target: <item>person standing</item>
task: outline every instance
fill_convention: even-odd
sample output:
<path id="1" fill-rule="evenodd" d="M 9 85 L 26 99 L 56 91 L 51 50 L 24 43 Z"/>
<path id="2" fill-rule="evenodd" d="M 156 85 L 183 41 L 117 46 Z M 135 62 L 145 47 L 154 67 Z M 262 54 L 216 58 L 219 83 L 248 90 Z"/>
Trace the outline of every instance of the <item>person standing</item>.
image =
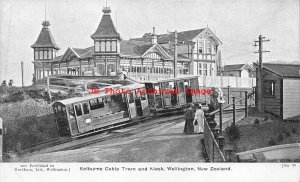
<path id="1" fill-rule="evenodd" d="M 194 127 L 193 123 L 194 119 L 194 113 L 193 109 L 194 105 L 191 103 L 190 103 L 188 108 L 186 109 L 185 114 L 185 119 L 186 119 L 183 133 L 187 134 L 191 134 L 194 133 Z"/>
<path id="2" fill-rule="evenodd" d="M 202 109 L 200 104 L 197 104 L 196 106 L 196 110 L 195 114 L 194 123 L 193 123 L 195 126 L 194 125 L 195 129 L 195 133 L 203 133 L 204 131 L 204 113 Z"/>

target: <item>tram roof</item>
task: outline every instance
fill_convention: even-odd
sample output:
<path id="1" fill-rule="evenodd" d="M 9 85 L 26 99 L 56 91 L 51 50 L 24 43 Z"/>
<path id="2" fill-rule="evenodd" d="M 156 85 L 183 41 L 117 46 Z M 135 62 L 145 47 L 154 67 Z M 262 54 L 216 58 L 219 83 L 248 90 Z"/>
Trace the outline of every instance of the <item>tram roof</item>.
<path id="1" fill-rule="evenodd" d="M 60 101 L 56 101 L 50 104 L 53 105 L 55 103 L 61 103 L 65 105 L 68 105 L 73 103 L 82 102 L 82 101 L 94 99 L 99 97 L 103 97 L 109 95 L 114 95 L 112 94 L 103 92 L 105 91 L 105 88 L 109 88 L 118 89 L 122 87 L 122 85 L 118 84 L 114 85 L 113 85 L 103 88 L 99 89 L 99 93 L 93 94 L 95 93 L 85 96 L 81 97 L 77 97 L 61 100 Z"/>
<path id="2" fill-rule="evenodd" d="M 186 77 L 172 78 L 167 79 L 163 79 L 156 81 L 147 81 L 143 83 L 156 83 L 169 82 L 183 80 L 191 79 L 198 78 L 198 76 L 184 76 Z"/>

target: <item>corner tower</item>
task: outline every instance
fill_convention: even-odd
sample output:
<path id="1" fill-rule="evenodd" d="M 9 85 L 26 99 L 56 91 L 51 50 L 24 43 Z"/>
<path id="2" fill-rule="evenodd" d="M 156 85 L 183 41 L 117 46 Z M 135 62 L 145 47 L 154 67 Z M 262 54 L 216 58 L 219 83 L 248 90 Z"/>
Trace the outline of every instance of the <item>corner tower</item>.
<path id="1" fill-rule="evenodd" d="M 42 29 L 36 41 L 31 47 L 33 48 L 34 52 L 34 72 L 36 79 L 40 79 L 47 76 L 51 74 L 51 63 L 49 67 L 49 62 L 53 61 L 59 48 L 55 42 L 50 30 L 49 25 L 50 27 L 50 22 L 48 21 L 43 21 L 42 25 L 43 25 Z"/>
<path id="2" fill-rule="evenodd" d="M 121 38 L 114 25 L 110 15 L 111 11 L 110 7 L 104 7 L 102 11 L 104 13 L 96 31 L 91 36 L 94 42 L 94 52 L 93 57 L 95 61 L 95 64 L 94 62 L 96 68 L 95 72 L 98 74 L 103 75 L 116 75 L 119 70 L 120 61 L 119 57 L 120 51 L 120 42 Z"/>

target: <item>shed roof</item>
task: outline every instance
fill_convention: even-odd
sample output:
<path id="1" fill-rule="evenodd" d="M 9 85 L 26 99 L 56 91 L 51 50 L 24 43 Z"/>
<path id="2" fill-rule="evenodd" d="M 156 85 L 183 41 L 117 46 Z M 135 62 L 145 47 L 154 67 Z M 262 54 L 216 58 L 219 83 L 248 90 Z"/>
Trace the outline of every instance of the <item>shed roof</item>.
<path id="1" fill-rule="evenodd" d="M 263 68 L 268 70 L 280 76 L 285 77 L 296 78 L 300 78 L 300 64 L 285 64 L 267 63 L 263 63 Z M 258 66 L 258 64 L 256 63 L 253 64 L 256 66 Z"/>

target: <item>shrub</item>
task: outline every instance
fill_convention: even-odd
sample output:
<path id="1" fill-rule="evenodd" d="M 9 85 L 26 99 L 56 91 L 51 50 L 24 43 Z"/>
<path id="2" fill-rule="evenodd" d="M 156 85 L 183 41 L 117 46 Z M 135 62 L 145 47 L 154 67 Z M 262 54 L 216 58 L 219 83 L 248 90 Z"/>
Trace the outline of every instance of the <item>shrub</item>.
<path id="1" fill-rule="evenodd" d="M 280 133 L 277 138 L 277 141 L 280 142 L 283 140 L 283 135 Z"/>
<path id="2" fill-rule="evenodd" d="M 270 146 L 272 146 L 276 145 L 276 143 L 274 139 L 270 139 L 268 142 L 269 147 Z"/>
<path id="3" fill-rule="evenodd" d="M 237 126 L 232 124 L 227 131 L 227 133 L 229 137 L 229 138 L 231 141 L 236 140 L 240 138 L 241 133 L 238 127 Z"/>
<path id="4" fill-rule="evenodd" d="M 297 133 L 297 129 L 295 128 L 294 127 L 291 131 L 291 133 L 296 134 Z"/>
<path id="5" fill-rule="evenodd" d="M 287 131 L 284 132 L 286 137 L 290 137 L 291 135 L 291 133 Z"/>
<path id="6" fill-rule="evenodd" d="M 25 99 L 23 93 L 25 92 L 21 91 L 19 91 L 15 92 L 9 93 L 9 95 L 6 101 L 7 102 L 13 102 L 24 101 Z"/>
<path id="7" fill-rule="evenodd" d="M 259 119 L 257 117 L 254 121 L 255 126 L 256 125 L 259 125 L 260 123 Z"/>

